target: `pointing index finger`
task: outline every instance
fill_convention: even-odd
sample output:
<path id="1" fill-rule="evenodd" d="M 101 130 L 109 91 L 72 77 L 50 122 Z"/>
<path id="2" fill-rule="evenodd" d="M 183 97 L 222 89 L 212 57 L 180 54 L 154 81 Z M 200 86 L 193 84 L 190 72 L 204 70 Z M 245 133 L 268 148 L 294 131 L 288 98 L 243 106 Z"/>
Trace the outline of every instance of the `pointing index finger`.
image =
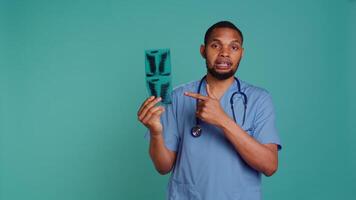
<path id="1" fill-rule="evenodd" d="M 200 94 L 189 92 L 185 92 L 184 95 L 197 99 L 202 100 L 207 100 L 210 99 L 206 96 L 204 96 Z"/>

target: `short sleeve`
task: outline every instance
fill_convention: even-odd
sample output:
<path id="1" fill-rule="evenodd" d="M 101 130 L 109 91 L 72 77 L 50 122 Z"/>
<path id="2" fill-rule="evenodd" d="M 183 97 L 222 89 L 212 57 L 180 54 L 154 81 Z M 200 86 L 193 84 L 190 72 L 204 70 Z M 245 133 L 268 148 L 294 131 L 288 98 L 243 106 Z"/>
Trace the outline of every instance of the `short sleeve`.
<path id="1" fill-rule="evenodd" d="M 172 103 L 167 105 L 165 105 L 165 112 L 163 113 L 162 114 L 160 119 L 163 127 L 163 135 L 164 141 L 166 146 L 169 150 L 177 152 L 179 143 L 179 138 L 177 122 L 176 117 L 176 111 L 175 109 L 176 99 L 172 98 Z M 149 141 L 150 139 L 150 131 L 148 128 L 144 137 Z"/>
<path id="2" fill-rule="evenodd" d="M 255 121 L 254 138 L 262 144 L 266 144 L 270 143 L 277 144 L 278 146 L 278 150 L 281 150 L 282 147 L 279 135 L 276 127 L 275 120 L 275 112 L 271 96 L 268 92 L 267 94 L 262 97 L 259 101 L 256 114 Z"/>

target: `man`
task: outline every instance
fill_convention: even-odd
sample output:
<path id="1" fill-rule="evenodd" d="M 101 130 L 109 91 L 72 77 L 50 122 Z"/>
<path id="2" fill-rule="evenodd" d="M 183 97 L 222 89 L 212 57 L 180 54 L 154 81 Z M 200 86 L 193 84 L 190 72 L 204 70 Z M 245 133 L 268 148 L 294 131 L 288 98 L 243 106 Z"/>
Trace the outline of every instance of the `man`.
<path id="1" fill-rule="evenodd" d="M 280 140 L 275 125 L 275 119 L 274 110 L 270 94 L 264 89 L 254 86 L 234 77 L 244 52 L 243 46 L 243 35 L 237 27 L 228 21 L 223 21 L 215 24 L 208 29 L 205 35 L 204 44 L 200 48 L 201 55 L 206 60 L 207 76 L 201 80 L 185 84 L 176 88 L 172 93 L 172 104 L 165 107 L 155 105 L 162 99 L 160 98 L 150 97 L 142 104 L 138 112 L 138 119 L 149 129 L 145 136 L 150 140 L 149 153 L 157 171 L 162 174 L 172 172 L 167 189 L 169 200 L 238 200 L 261 200 L 261 173 L 269 177 L 276 172 L 278 164 L 278 151 L 281 147 Z"/>

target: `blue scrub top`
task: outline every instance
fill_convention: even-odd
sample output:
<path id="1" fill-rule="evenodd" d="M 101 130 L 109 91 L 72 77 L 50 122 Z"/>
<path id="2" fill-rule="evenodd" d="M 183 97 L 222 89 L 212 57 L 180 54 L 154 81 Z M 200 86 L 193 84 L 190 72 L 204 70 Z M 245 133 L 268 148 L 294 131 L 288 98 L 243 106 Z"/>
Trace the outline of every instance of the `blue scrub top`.
<path id="1" fill-rule="evenodd" d="M 200 120 L 200 124 L 203 130 L 201 137 L 195 138 L 191 135 L 191 129 L 196 123 L 196 99 L 184 95 L 184 92 L 197 92 L 200 81 L 195 81 L 176 87 L 172 93 L 172 104 L 166 106 L 166 110 L 161 116 L 161 120 L 163 127 L 163 135 L 166 147 L 177 154 L 175 165 L 172 170 L 167 189 L 167 199 L 172 200 L 261 200 L 261 173 L 251 168 L 240 156 L 233 146 L 225 137 L 221 129 Z M 245 123 L 242 127 L 246 132 L 259 142 L 263 144 L 270 143 L 278 144 L 278 150 L 281 150 L 281 143 L 275 125 L 275 113 L 270 94 L 264 89 L 249 84 L 239 79 L 241 85 L 241 89 L 247 96 L 248 102 L 247 106 Z M 230 103 L 230 96 L 238 89 L 235 81 L 228 89 L 220 100 L 221 106 L 229 116 L 233 119 Z M 244 108 L 242 95 L 235 95 L 234 100 L 234 107 L 237 122 L 241 127 Z M 200 94 L 207 96 L 206 89 L 206 80 L 204 80 L 201 89 Z M 149 140 L 150 135 L 149 130 L 146 133 L 145 138 Z"/>

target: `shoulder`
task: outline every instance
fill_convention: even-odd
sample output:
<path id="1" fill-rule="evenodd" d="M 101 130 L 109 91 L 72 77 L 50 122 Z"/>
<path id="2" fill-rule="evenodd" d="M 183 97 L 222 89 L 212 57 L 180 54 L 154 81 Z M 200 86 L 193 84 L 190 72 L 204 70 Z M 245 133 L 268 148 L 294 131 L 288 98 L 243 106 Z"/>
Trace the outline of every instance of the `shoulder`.
<path id="1" fill-rule="evenodd" d="M 248 97 L 251 103 L 251 100 L 256 102 L 261 101 L 268 99 L 271 99 L 271 95 L 269 91 L 266 89 L 259 86 L 257 86 L 242 80 L 239 78 L 240 83 L 242 92 L 244 92 Z"/>
<path id="2" fill-rule="evenodd" d="M 251 84 L 240 80 L 241 84 L 241 90 L 246 94 L 248 103 L 251 109 L 255 111 L 257 115 L 265 114 L 266 115 L 273 114 L 274 112 L 274 106 L 270 92 L 267 89 L 257 86 Z"/>
<path id="3" fill-rule="evenodd" d="M 173 88 L 172 95 L 174 96 L 178 96 L 183 95 L 183 93 L 188 91 L 192 92 L 196 92 L 197 89 L 199 84 L 199 81 L 195 80 L 195 81 L 188 82 L 183 84 L 181 84 Z"/>

